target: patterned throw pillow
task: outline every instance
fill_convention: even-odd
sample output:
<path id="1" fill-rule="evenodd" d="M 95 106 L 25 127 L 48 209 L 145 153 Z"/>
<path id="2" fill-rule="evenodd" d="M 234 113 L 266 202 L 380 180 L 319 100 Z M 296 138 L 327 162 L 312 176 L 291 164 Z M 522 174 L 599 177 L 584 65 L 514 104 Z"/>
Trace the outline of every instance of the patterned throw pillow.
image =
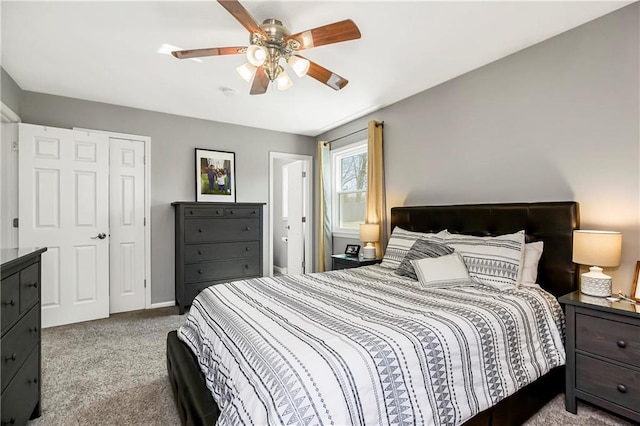
<path id="1" fill-rule="evenodd" d="M 448 232 L 444 230 L 436 234 L 432 234 L 408 231 L 398 227 L 395 227 L 392 232 L 391 236 L 387 245 L 383 259 L 380 266 L 395 270 L 400 266 L 400 264 L 414 243 L 419 239 L 424 239 L 430 241 L 441 243 L 444 241 L 445 237 Z"/>
<path id="2" fill-rule="evenodd" d="M 397 275 L 406 276 L 415 280 L 418 280 L 416 273 L 410 261 L 413 260 L 417 260 L 425 258 L 435 258 L 453 253 L 454 249 L 443 244 L 438 243 L 423 239 L 418 239 L 413 245 L 404 258 L 395 272 Z"/>
<path id="3" fill-rule="evenodd" d="M 448 234 L 445 240 L 445 244 L 453 248 L 462 255 L 470 276 L 475 279 L 503 290 L 515 288 L 519 282 L 524 253 L 525 235 L 524 230 L 520 232 L 493 237 L 480 237 L 457 234 Z"/>

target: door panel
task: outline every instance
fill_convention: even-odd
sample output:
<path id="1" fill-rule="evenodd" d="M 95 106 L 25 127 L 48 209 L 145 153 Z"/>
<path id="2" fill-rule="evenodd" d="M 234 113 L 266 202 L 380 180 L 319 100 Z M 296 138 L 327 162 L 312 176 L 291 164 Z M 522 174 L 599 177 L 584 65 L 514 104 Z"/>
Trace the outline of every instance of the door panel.
<path id="1" fill-rule="evenodd" d="M 110 142 L 111 173 L 110 182 L 110 197 L 111 266 L 110 270 L 111 276 L 110 312 L 115 313 L 145 308 L 145 242 L 144 235 L 145 219 L 144 190 L 145 186 L 144 177 L 144 142 L 140 141 L 111 137 Z"/>
<path id="2" fill-rule="evenodd" d="M 100 233 L 108 234 L 109 176 L 108 138 L 104 135 L 86 132 L 23 124 L 19 124 L 19 247 L 48 247 L 48 251 L 42 254 L 42 325 L 47 327 L 107 317 L 109 310 L 109 238 L 101 239 L 95 237 Z"/>
<path id="3" fill-rule="evenodd" d="M 303 204 L 304 200 L 303 193 L 303 161 L 297 161 L 283 166 L 288 169 L 287 176 L 288 181 L 287 185 L 288 195 L 287 199 L 288 213 L 287 274 L 301 274 L 305 272 L 303 265 L 304 258 L 303 215 Z"/>

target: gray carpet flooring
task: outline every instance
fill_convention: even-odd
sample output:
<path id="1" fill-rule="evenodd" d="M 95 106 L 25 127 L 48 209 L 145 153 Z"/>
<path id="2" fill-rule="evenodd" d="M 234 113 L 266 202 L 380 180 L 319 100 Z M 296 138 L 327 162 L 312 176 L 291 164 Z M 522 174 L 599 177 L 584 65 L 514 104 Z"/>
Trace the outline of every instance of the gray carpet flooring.
<path id="1" fill-rule="evenodd" d="M 177 308 L 165 308 L 114 315 L 107 319 L 45 329 L 42 333 L 42 416 L 28 424 L 38 425 L 178 425 L 179 421 L 166 371 L 165 354 L 167 333 L 181 325 L 185 317 L 177 315 Z M 564 410 L 563 395 L 559 395 L 527 422 L 528 426 L 556 425 L 571 426 L 610 425 L 631 425 L 621 419 L 585 404 L 579 404 L 578 415 L 572 415 Z"/>

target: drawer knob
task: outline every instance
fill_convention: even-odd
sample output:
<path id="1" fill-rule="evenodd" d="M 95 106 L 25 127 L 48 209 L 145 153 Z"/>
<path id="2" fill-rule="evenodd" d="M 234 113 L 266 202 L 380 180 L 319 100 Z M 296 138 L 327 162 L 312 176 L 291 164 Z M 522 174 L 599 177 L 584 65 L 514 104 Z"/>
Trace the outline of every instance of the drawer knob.
<path id="1" fill-rule="evenodd" d="M 29 284 L 26 286 L 29 287 L 37 288 L 38 284 L 36 281 L 35 283 Z"/>
<path id="2" fill-rule="evenodd" d="M 251 230 L 250 229 L 250 227 L 248 226 L 244 229 L 247 231 Z"/>
<path id="3" fill-rule="evenodd" d="M 257 214 L 257 212 L 258 211 L 254 210 L 253 209 L 252 214 Z"/>
<path id="4" fill-rule="evenodd" d="M 201 270 L 200 268 L 198 271 L 199 274 L 202 274 L 203 272 L 202 268 Z"/>
<path id="5" fill-rule="evenodd" d="M 249 265 L 247 264 L 245 264 L 245 269 L 249 269 Z"/>
<path id="6" fill-rule="evenodd" d="M 202 230 L 204 229 L 200 228 L 199 227 L 198 232 L 202 233 L 204 231 Z"/>
<path id="7" fill-rule="evenodd" d="M 203 251 L 202 250 L 198 250 L 198 254 L 201 255 L 203 254 Z"/>
<path id="8" fill-rule="evenodd" d="M 4 300 L 3 305 L 10 306 L 15 306 L 15 302 L 13 299 L 9 301 L 5 301 Z"/>
<path id="9" fill-rule="evenodd" d="M 191 215 L 195 214 L 194 213 L 192 209 L 189 213 Z"/>
<path id="10" fill-rule="evenodd" d="M 15 361 L 16 359 L 16 355 L 17 354 L 13 353 L 9 356 L 5 357 L 5 361 Z"/>
<path id="11" fill-rule="evenodd" d="M 618 391 L 622 393 L 626 393 L 627 391 L 627 389 L 625 385 L 621 384 L 620 383 L 617 387 Z"/>
<path id="12" fill-rule="evenodd" d="M 250 247 L 246 247 L 245 251 L 246 250 L 248 253 L 250 251 Z"/>
<path id="13" fill-rule="evenodd" d="M 2 421 L 2 425 L 11 425 L 15 424 L 16 420 L 14 417 L 11 417 L 10 420 L 7 421 L 5 420 Z"/>
<path id="14" fill-rule="evenodd" d="M 216 210 L 216 214 L 220 214 L 222 212 L 220 210 Z"/>
<path id="15" fill-rule="evenodd" d="M 626 346 L 626 342 L 623 340 L 618 340 L 617 342 L 617 346 L 621 348 L 625 348 Z"/>
<path id="16" fill-rule="evenodd" d="M 36 326 L 32 328 L 30 328 L 31 333 L 32 332 L 38 332 L 38 327 Z"/>
<path id="17" fill-rule="evenodd" d="M 38 379 L 37 378 L 33 378 L 31 382 L 34 384 L 37 384 L 38 383 Z"/>
<path id="18" fill-rule="evenodd" d="M 235 213 L 234 210 L 230 210 L 230 214 L 234 215 L 233 214 Z"/>

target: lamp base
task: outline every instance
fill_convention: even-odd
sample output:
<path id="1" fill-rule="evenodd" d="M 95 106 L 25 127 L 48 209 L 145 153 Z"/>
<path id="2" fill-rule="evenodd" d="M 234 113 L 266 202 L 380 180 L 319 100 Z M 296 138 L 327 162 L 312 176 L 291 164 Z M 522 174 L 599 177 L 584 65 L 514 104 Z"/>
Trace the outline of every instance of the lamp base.
<path id="1" fill-rule="evenodd" d="M 376 252 L 375 248 L 371 243 L 367 243 L 367 244 L 362 250 L 363 255 L 362 256 L 363 259 L 375 259 L 376 257 Z"/>
<path id="2" fill-rule="evenodd" d="M 611 277 L 603 273 L 602 272 L 602 268 L 596 266 L 590 267 L 590 272 L 581 275 L 581 292 L 590 296 L 603 297 L 607 297 L 611 295 L 612 285 L 612 281 Z"/>

